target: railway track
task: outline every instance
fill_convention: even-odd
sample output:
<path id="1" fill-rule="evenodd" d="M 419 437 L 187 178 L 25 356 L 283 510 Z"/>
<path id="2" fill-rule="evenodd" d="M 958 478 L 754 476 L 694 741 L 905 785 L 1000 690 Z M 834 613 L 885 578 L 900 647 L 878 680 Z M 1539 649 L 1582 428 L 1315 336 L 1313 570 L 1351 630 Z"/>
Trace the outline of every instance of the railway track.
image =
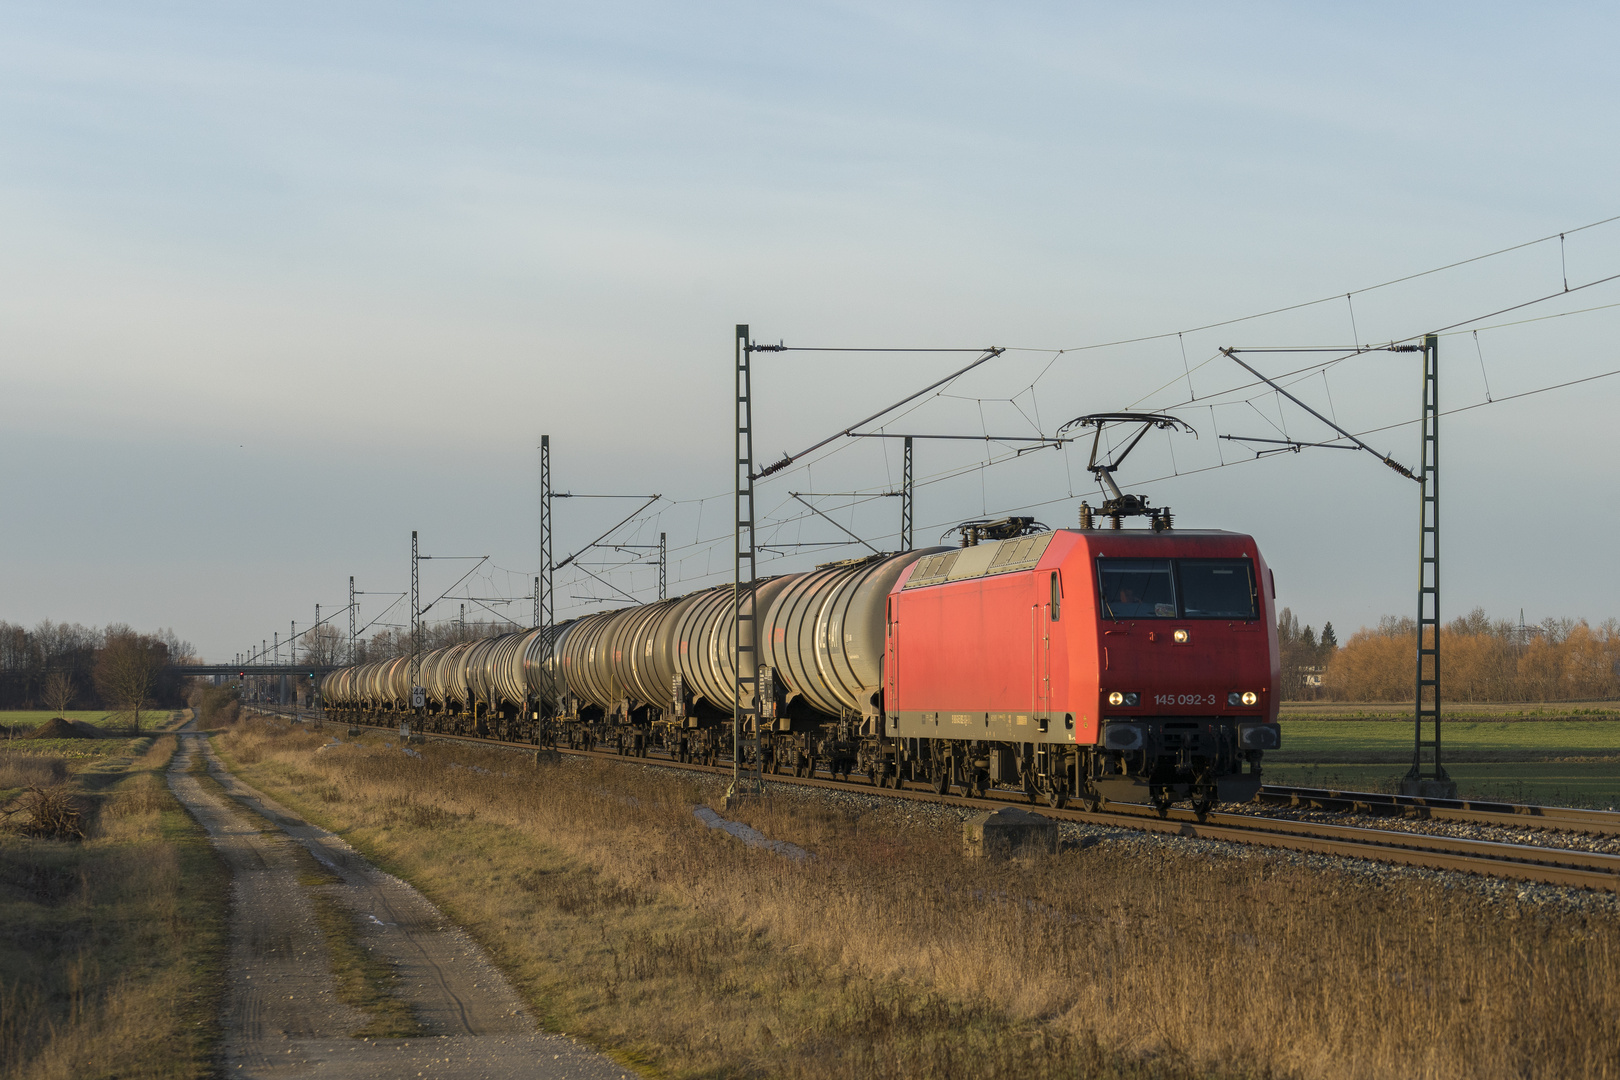
<path id="1" fill-rule="evenodd" d="M 1042 806 L 1040 812 L 1051 819 L 1264 847 L 1620 893 L 1620 856 L 1572 849 L 1215 812 L 1200 820 L 1190 811 L 1171 809 L 1164 817 L 1151 807 L 1111 802 L 1097 811 Z M 1262 788 L 1264 801 L 1346 812 L 1402 814 L 1434 819 L 1620 834 L 1620 815 L 1606 812 L 1447 800 L 1420 800 L 1366 793 L 1283 787 Z M 930 788 L 906 782 L 890 788 L 823 778 L 771 775 L 771 782 L 978 809 L 1029 804 L 1025 795 L 995 789 L 982 799 L 936 793 Z M 672 769 L 729 776 L 730 767 L 677 762 L 657 754 L 630 759 L 610 750 L 556 749 L 559 754 L 633 761 Z M 423 738 L 529 750 L 525 744 L 475 736 L 419 732 Z M 292 712 L 251 706 L 249 711 L 291 718 Z M 391 726 L 357 725 L 390 732 Z M 305 712 L 306 719 L 334 722 Z"/>
<path id="2" fill-rule="evenodd" d="M 1577 832 L 1595 835 L 1620 836 L 1620 812 L 1471 800 L 1452 800 L 1288 786 L 1267 785 L 1261 789 L 1258 801 L 1272 805 L 1379 816 L 1492 825 L 1518 829 L 1530 828 Z"/>

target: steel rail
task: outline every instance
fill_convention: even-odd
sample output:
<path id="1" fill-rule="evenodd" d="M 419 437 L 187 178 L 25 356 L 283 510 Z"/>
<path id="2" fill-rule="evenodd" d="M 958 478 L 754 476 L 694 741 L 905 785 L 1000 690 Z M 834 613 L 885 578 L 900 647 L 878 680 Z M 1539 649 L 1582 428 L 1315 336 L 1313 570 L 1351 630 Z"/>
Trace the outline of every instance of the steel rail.
<path id="1" fill-rule="evenodd" d="M 1039 813 L 1055 820 L 1131 829 L 1163 835 L 1223 841 L 1273 849 L 1295 851 L 1620 893 L 1620 856 L 1560 848 L 1464 839 L 1454 837 L 1230 814 L 1209 814 L 1202 823 L 1189 811 L 1172 810 L 1163 818 L 1150 807 L 1110 802 L 1099 811 L 1041 806 Z M 767 774 L 772 782 L 967 808 L 993 808 L 1028 804 L 1028 798 L 1001 791 L 979 798 L 937 793 L 930 787 L 900 781 L 896 788 L 813 777 Z M 606 757 L 658 767 L 729 776 L 730 767 L 678 762 L 662 756 L 637 757 L 609 750 L 542 747 L 489 737 L 433 732 L 414 732 L 423 739 L 472 743 L 525 751 L 548 751 L 580 757 Z M 279 716 L 292 712 L 252 705 L 248 710 Z M 329 723 L 346 724 L 311 712 L 300 716 Z M 393 730 L 391 725 L 351 724 L 383 731 Z"/>
<path id="2" fill-rule="evenodd" d="M 1495 825 L 1509 828 L 1566 831 L 1620 836 L 1620 812 L 1476 800 L 1430 798 L 1280 785 L 1266 785 L 1259 791 L 1259 800 L 1267 804 L 1378 816 L 1392 816 L 1420 820 L 1449 821 Z"/>

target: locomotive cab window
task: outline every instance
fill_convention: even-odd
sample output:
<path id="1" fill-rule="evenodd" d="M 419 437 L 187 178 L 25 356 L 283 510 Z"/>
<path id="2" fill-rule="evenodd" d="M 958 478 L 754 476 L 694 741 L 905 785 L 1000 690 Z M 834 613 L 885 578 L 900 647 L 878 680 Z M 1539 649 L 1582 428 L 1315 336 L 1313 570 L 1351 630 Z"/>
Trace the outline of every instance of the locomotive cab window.
<path id="1" fill-rule="evenodd" d="M 1258 618 L 1258 599 L 1252 564 L 1248 559 L 1140 559 L 1102 557 L 1097 559 L 1102 615 L 1110 619 L 1191 618 L 1250 620 Z"/>
<path id="2" fill-rule="evenodd" d="M 1055 622 L 1060 621 L 1061 601 L 1061 585 L 1058 571 L 1052 571 L 1050 577 L 1050 621 Z"/>
<path id="3" fill-rule="evenodd" d="M 1171 560 L 1167 559 L 1098 558 L 1099 585 L 1104 617 L 1116 619 L 1157 618 L 1174 618 L 1178 614 Z"/>
<path id="4" fill-rule="evenodd" d="M 1224 560 L 1202 559 L 1178 559 L 1180 597 L 1185 618 L 1257 619 L 1257 600 L 1251 563 L 1246 559 Z"/>

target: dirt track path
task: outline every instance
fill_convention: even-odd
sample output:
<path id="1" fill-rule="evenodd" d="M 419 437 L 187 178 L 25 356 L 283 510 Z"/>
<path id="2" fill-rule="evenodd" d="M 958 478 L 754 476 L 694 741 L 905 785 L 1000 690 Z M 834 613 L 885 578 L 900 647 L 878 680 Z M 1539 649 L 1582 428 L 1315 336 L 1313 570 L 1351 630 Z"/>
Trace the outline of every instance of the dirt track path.
<path id="1" fill-rule="evenodd" d="M 340 838 L 305 821 L 236 778 L 223 766 L 193 721 L 184 726 L 168 778 L 171 789 L 203 827 L 232 870 L 231 953 L 223 1069 L 227 1077 L 443 1078 L 524 1077 L 618 1080 L 630 1071 L 566 1038 L 540 1034 L 514 991 L 470 938 L 408 884 L 375 868 Z M 398 992 L 428 1034 L 409 1039 L 359 1039 L 350 1036 L 368 1017 L 338 1000 L 325 940 L 317 926 L 311 894 L 318 887 L 360 916 L 364 945 L 389 960 L 398 974 Z M 339 880 L 338 885 L 302 885 L 296 845 L 300 845 Z M 187 772 L 197 753 L 204 756 L 209 773 L 232 797 L 226 800 Z"/>

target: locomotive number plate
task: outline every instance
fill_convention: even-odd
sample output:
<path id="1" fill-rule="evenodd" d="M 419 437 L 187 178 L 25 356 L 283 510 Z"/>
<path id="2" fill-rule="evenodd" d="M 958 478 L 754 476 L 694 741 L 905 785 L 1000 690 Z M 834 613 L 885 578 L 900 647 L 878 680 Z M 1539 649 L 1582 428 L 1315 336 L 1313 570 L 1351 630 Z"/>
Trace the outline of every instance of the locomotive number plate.
<path id="1" fill-rule="evenodd" d="M 1213 694 L 1158 694 L 1153 697 L 1153 704 L 1163 706 L 1213 706 L 1218 704 L 1218 695 Z"/>

